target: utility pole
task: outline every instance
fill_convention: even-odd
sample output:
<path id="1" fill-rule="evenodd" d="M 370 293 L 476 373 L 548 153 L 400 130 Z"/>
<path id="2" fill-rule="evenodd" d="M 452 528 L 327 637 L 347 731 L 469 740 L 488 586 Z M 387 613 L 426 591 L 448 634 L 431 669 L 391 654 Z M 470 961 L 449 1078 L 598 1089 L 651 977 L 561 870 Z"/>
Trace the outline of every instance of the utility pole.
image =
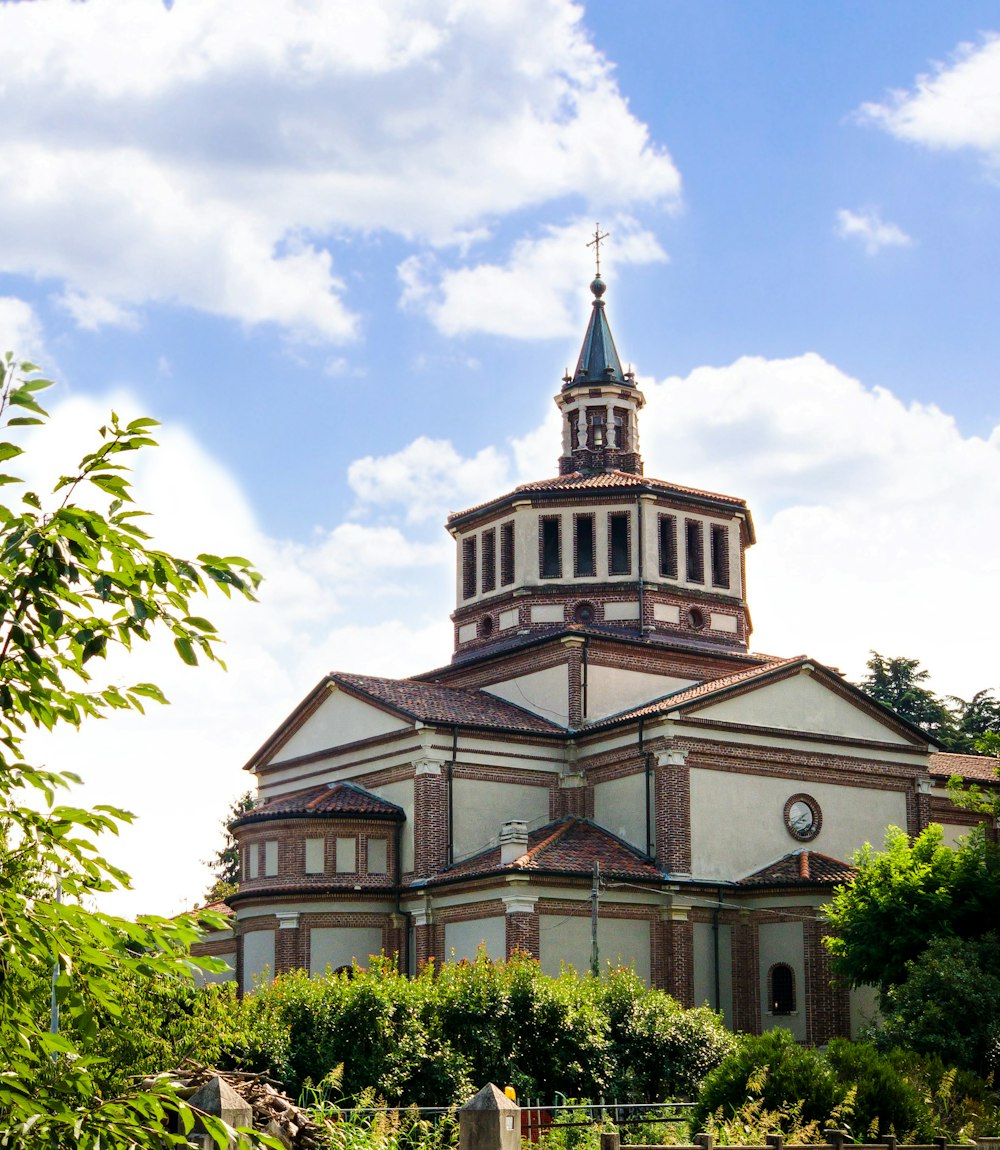
<path id="1" fill-rule="evenodd" d="M 595 977 L 599 976 L 600 970 L 599 953 L 597 933 L 598 927 L 598 916 L 600 873 L 599 864 L 596 860 L 593 864 L 593 872 L 591 898 L 591 972 Z"/>

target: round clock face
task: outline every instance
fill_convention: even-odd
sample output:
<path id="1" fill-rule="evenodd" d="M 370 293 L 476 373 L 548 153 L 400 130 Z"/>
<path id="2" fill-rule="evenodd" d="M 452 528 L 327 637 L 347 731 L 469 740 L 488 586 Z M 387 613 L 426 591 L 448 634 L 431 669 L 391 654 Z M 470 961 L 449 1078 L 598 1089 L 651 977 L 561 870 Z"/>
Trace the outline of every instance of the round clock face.
<path id="1" fill-rule="evenodd" d="M 786 827 L 791 835 L 802 842 L 814 839 L 819 832 L 821 821 L 821 813 L 818 805 L 811 796 L 803 795 L 793 795 L 785 805 L 784 816 Z"/>

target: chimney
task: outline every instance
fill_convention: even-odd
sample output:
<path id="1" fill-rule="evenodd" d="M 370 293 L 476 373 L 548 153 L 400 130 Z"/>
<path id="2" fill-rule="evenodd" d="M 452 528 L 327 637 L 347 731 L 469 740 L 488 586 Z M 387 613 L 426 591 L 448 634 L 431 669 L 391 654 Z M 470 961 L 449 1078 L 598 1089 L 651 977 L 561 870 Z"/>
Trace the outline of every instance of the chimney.
<path id="1" fill-rule="evenodd" d="M 512 820 L 502 824 L 499 837 L 500 847 L 500 866 L 510 865 L 528 851 L 528 831 L 527 822 L 519 820 Z"/>

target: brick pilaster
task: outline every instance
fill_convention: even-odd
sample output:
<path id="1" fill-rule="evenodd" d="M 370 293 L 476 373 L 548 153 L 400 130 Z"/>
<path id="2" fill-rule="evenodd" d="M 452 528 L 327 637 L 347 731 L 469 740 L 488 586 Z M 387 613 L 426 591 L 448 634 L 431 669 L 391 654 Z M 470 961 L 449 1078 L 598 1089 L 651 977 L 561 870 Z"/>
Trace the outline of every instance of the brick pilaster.
<path id="1" fill-rule="evenodd" d="M 444 960 L 444 927 L 426 918 L 418 917 L 415 932 L 416 968 L 418 972 L 432 957 L 438 967 Z"/>
<path id="2" fill-rule="evenodd" d="M 732 927 L 733 1030 L 756 1034 L 761 1033 L 759 950 L 759 944 L 757 928 L 747 915 Z"/>
<path id="3" fill-rule="evenodd" d="M 657 937 L 655 947 L 660 985 L 684 1006 L 689 1007 L 694 1005 L 694 958 L 693 925 L 684 912 L 676 909 L 667 909 L 662 912 L 655 931 Z"/>
<path id="4" fill-rule="evenodd" d="M 448 791 L 446 767 L 437 760 L 424 759 L 415 762 L 414 787 L 414 878 L 429 878 L 447 865 L 448 843 Z"/>
<path id="5" fill-rule="evenodd" d="M 508 894 L 504 897 L 505 911 L 506 937 L 505 951 L 508 959 L 516 952 L 531 954 L 537 960 L 540 956 L 540 938 L 539 917 L 534 899 Z"/>
<path id="6" fill-rule="evenodd" d="M 583 713 L 582 669 L 582 651 L 585 640 L 573 636 L 561 640 L 567 656 L 568 724 L 573 729 L 579 728 L 586 717 Z"/>
<path id="7" fill-rule="evenodd" d="M 685 751 L 668 750 L 658 753 L 655 777 L 656 862 L 659 868 L 670 874 L 691 874 L 691 841 L 690 780 Z"/>
<path id="8" fill-rule="evenodd" d="M 818 921 L 813 920 L 803 923 L 806 994 L 806 1041 L 814 1045 L 821 1045 L 836 1037 L 850 1038 L 850 1017 L 849 994 L 846 988 L 836 985 L 833 978 L 830 955 L 822 941 L 822 932 Z"/>
<path id="9" fill-rule="evenodd" d="M 277 916 L 278 920 L 278 929 L 275 934 L 275 975 L 309 966 L 305 950 L 304 932 L 300 929 L 298 912 L 279 912 Z"/>

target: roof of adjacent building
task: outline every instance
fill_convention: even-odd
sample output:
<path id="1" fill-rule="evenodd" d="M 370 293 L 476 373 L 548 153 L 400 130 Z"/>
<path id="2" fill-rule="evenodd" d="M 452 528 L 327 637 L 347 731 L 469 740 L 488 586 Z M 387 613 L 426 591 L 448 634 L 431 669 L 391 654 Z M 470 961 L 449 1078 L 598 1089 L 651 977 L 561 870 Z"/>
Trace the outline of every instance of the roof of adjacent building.
<path id="1" fill-rule="evenodd" d="M 333 672 L 327 680 L 420 722 L 452 724 L 535 734 L 565 734 L 565 728 L 517 705 L 477 689 L 452 687 L 406 679 L 393 679 Z"/>
<path id="2" fill-rule="evenodd" d="M 511 491 L 464 510 L 450 514 L 447 523 L 452 526 L 464 519 L 488 508 L 514 502 L 526 495 L 556 495 L 584 491 L 627 491 L 631 495 L 643 493 L 657 494 L 695 503 L 723 504 L 745 516 L 750 544 L 756 541 L 751 517 L 745 500 L 738 497 L 685 486 L 659 479 L 615 469 L 593 474 L 578 471 L 521 484 Z"/>
<path id="3" fill-rule="evenodd" d="M 590 820 L 575 816 L 566 816 L 529 833 L 526 851 L 509 864 L 501 865 L 501 849 L 499 845 L 491 847 L 440 872 L 426 883 L 434 884 L 495 874 L 523 873 L 528 874 L 592 875 L 594 863 L 598 863 L 602 877 L 658 882 L 664 882 L 665 878 L 652 861 L 629 844 Z"/>
<path id="4" fill-rule="evenodd" d="M 968 781 L 979 783 L 999 783 L 1000 759 L 994 756 L 961 754 L 937 752 L 930 755 L 929 772 L 933 777 L 947 779 L 956 775 Z"/>
<path id="5" fill-rule="evenodd" d="M 343 781 L 330 784 L 323 784 L 276 797 L 246 813 L 232 823 L 234 827 L 264 821 L 294 818 L 348 817 L 384 820 L 401 820 L 406 817 L 402 808 L 349 781 Z"/>
<path id="6" fill-rule="evenodd" d="M 744 887 L 829 886 L 852 881 L 857 869 L 848 863 L 824 854 L 806 849 L 801 849 L 792 852 L 739 880 L 737 885 Z"/>

